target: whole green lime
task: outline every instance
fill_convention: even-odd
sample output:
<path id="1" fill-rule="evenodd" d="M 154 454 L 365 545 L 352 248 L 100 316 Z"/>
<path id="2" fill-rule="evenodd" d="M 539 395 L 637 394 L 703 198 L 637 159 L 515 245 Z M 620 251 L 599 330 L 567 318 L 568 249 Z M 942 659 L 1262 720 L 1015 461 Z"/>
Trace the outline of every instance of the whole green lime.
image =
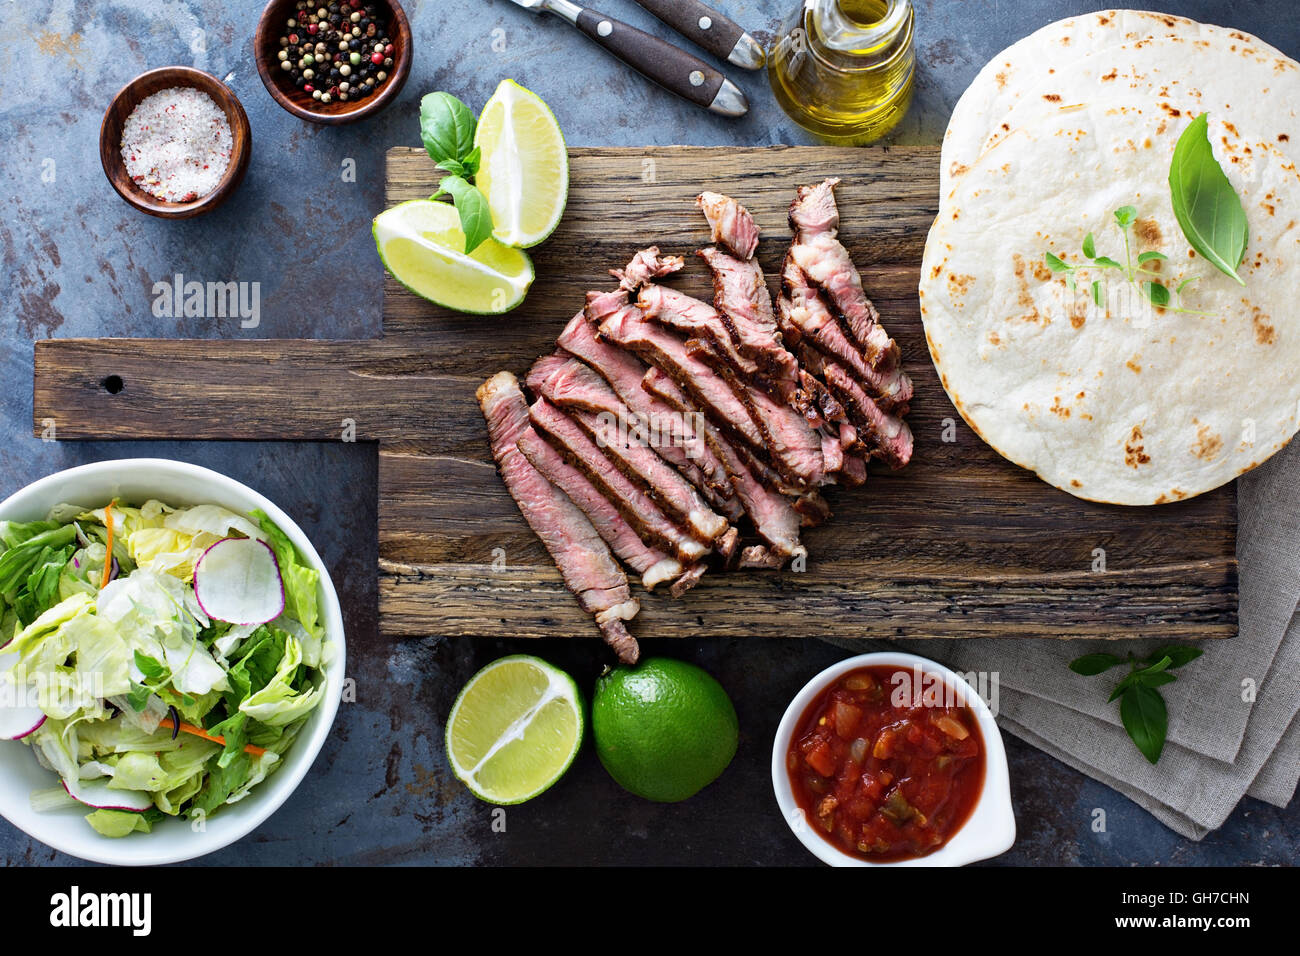
<path id="1" fill-rule="evenodd" d="M 635 667 L 619 667 L 598 679 L 592 705 L 592 730 L 599 759 L 616 782 L 629 792 L 653 801 L 674 802 L 689 798 L 719 777 L 734 757 L 738 743 L 738 720 L 733 704 L 721 685 L 701 667 L 671 658 L 647 658 Z"/>

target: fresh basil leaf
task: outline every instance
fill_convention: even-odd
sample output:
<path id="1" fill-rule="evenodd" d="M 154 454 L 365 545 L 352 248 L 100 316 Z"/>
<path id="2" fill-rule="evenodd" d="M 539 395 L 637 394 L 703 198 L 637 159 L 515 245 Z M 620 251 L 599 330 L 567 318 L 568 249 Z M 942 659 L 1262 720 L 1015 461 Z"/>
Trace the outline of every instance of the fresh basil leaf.
<path id="1" fill-rule="evenodd" d="M 1137 208 L 1131 205 L 1127 205 L 1116 210 L 1114 214 L 1118 224 L 1122 229 L 1126 229 L 1136 221 L 1138 214 Z"/>
<path id="2" fill-rule="evenodd" d="M 1127 732 L 1139 750 L 1150 763 L 1156 764 L 1161 756 L 1167 733 L 1167 711 L 1164 699 L 1156 690 L 1136 684 L 1126 689 L 1121 699 L 1120 706 L 1121 719 Z"/>
<path id="3" fill-rule="evenodd" d="M 1174 213 L 1190 245 L 1219 270 L 1244 286 L 1244 281 L 1236 271 L 1244 259 L 1249 239 L 1249 224 L 1239 196 L 1216 159 L 1208 136 L 1208 113 L 1202 113 L 1183 132 L 1174 151 L 1169 178 Z"/>
<path id="4" fill-rule="evenodd" d="M 1175 675 L 1166 671 L 1149 674 L 1141 673 L 1136 683 L 1146 687 L 1156 688 L 1173 682 L 1177 679 Z"/>
<path id="5" fill-rule="evenodd" d="M 1169 655 L 1164 655 L 1148 666 L 1137 671 L 1137 673 L 1141 675 L 1158 673 L 1166 670 L 1172 665 L 1172 659 Z"/>
<path id="6" fill-rule="evenodd" d="M 461 159 L 466 176 L 469 177 L 476 175 L 479 170 L 481 162 L 481 147 L 475 146 L 473 150 Z"/>
<path id="7" fill-rule="evenodd" d="M 1175 293 L 1180 296 L 1186 287 L 1199 280 L 1200 276 L 1192 276 L 1185 279 L 1177 286 Z"/>
<path id="8" fill-rule="evenodd" d="M 1170 293 L 1167 287 L 1160 283 L 1153 281 L 1144 281 L 1141 285 L 1141 289 L 1144 295 L 1157 307 L 1163 307 L 1168 305 L 1170 301 Z"/>
<path id="9" fill-rule="evenodd" d="M 1138 258 L 1138 263 L 1143 264 L 1149 261 L 1158 260 L 1167 260 L 1168 256 L 1161 252 L 1155 250 L 1141 253 Z"/>
<path id="10" fill-rule="evenodd" d="M 1170 645 L 1161 648 L 1149 655 L 1147 661 L 1156 661 L 1166 657 L 1170 659 L 1169 669 L 1180 667 L 1202 656 L 1205 651 L 1201 648 L 1185 645 Z"/>
<path id="11" fill-rule="evenodd" d="M 466 238 L 466 255 L 470 254 L 492 235 L 493 225 L 491 213 L 486 198 L 480 190 L 461 177 L 450 176 L 443 179 L 439 186 L 438 196 L 450 194 L 459 214 L 462 228 Z"/>
<path id="12" fill-rule="evenodd" d="M 437 164 L 450 159 L 459 161 L 473 150 L 477 120 L 468 106 L 451 94 L 442 91 L 428 94 L 422 98 L 420 106 L 420 118 L 421 136 L 425 148 Z"/>
<path id="13" fill-rule="evenodd" d="M 1092 259 L 1096 257 L 1096 253 L 1095 238 L 1093 233 L 1089 232 L 1086 236 L 1083 242 L 1082 249 L 1083 253 L 1087 258 Z"/>
<path id="14" fill-rule="evenodd" d="M 1104 306 L 1103 294 L 1102 289 L 1102 285 L 1100 281 L 1094 281 L 1092 284 L 1092 297 L 1094 302 L 1099 308 Z"/>
<path id="15" fill-rule="evenodd" d="M 464 166 L 460 161 L 452 159 L 448 159 L 437 164 L 437 168 L 455 176 L 466 177 L 468 174 Z"/>
<path id="16" fill-rule="evenodd" d="M 1049 268 L 1053 272 L 1058 272 L 1070 271 L 1072 267 L 1068 265 L 1057 256 L 1048 251 L 1045 255 L 1045 261 Z"/>
<path id="17" fill-rule="evenodd" d="M 1108 699 L 1108 703 L 1113 702 L 1121 697 L 1129 688 L 1137 683 L 1139 679 L 1136 671 L 1132 671 L 1122 680 L 1116 685 Z"/>
<path id="18" fill-rule="evenodd" d="M 149 687 L 131 682 L 131 689 L 127 696 L 128 703 L 132 710 L 138 713 L 144 710 L 152 693 Z"/>
<path id="19" fill-rule="evenodd" d="M 1104 672 L 1124 662 L 1124 658 L 1108 653 L 1101 652 L 1084 655 L 1071 661 L 1068 666 L 1073 672 L 1085 676 L 1094 676 Z"/>
<path id="20" fill-rule="evenodd" d="M 1102 256 L 1094 259 L 1092 264 L 1098 267 L 1107 268 L 1122 269 L 1123 267 L 1120 263 L 1109 257 Z"/>

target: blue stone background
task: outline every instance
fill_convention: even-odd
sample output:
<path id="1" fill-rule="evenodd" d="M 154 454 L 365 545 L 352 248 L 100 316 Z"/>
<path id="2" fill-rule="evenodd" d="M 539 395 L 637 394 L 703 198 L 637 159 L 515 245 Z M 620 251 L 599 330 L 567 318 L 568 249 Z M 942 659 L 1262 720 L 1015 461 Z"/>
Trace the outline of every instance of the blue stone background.
<path id="1" fill-rule="evenodd" d="M 493 832 L 490 808 L 476 801 L 449 775 L 442 749 L 443 722 L 458 689 L 478 667 L 501 654 L 525 650 L 550 658 L 590 686 L 607 655 L 592 641 L 476 642 L 430 637 L 394 645 L 376 636 L 376 454 L 364 445 L 161 443 L 45 443 L 31 436 L 32 342 L 45 337 L 111 336 L 352 338 L 379 334 L 381 277 L 368 222 L 383 207 L 383 152 L 393 144 L 419 145 L 415 106 L 423 92 L 445 88 L 479 109 L 502 77 L 513 77 L 550 102 L 572 146 L 759 145 L 810 141 L 775 107 L 763 75 L 729 71 L 749 93 L 754 110 L 741 122 L 718 119 L 668 96 L 604 55 L 559 20 L 536 18 L 505 0 L 408 0 L 417 57 L 401 99 L 372 121 L 341 128 L 313 127 L 280 110 L 264 90 L 251 58 L 251 40 L 262 6 L 254 0 L 25 0 L 0 4 L 0 118 L 4 135 L 0 353 L 0 497 L 58 469 L 93 460 L 138 455 L 170 456 L 221 470 L 269 495 L 299 521 L 327 560 L 345 601 L 357 702 L 343 705 L 333 735 L 303 785 L 283 808 L 247 839 L 202 861 L 208 864 L 439 864 L 636 863 L 804 865 L 813 862 L 778 816 L 767 774 L 772 735 L 786 703 L 807 679 L 844 653 L 813 640 L 644 642 L 648 652 L 676 654 L 704 665 L 722 681 L 736 702 L 743 728 L 739 756 L 720 781 L 684 805 L 653 805 L 624 794 L 605 774 L 588 745 L 564 781 L 539 799 L 508 811 L 505 833 Z M 226 79 L 249 112 L 255 147 L 243 187 L 223 208 L 192 221 L 164 222 L 137 213 L 121 202 L 103 177 L 97 154 L 99 119 L 114 93 L 140 71 L 171 64 L 191 64 Z M 1199 844 L 1181 839 L 1123 797 L 1012 738 L 1007 738 L 1020 841 L 995 864 L 1290 864 L 1300 857 L 1300 803 L 1283 812 L 1247 799 L 1223 828 Z M 916 0 L 919 70 L 915 105 L 891 141 L 937 145 L 956 99 L 984 63 L 1009 42 L 1051 20 L 1105 6 L 1066 0 Z M 238 320 L 158 319 L 151 315 L 152 285 L 179 272 L 198 280 L 260 281 L 263 320 L 256 330 L 240 330 Z M 1292 56 L 1300 56 L 1300 24 L 1292 0 L 1163 2 L 1164 10 L 1257 33 Z M 763 40 L 769 40 L 797 0 L 716 0 L 719 6 Z M 0 859 L 5 863 L 74 863 L 0 821 Z M 598 0 L 603 11 L 672 39 L 674 34 L 630 0 Z M 1108 833 L 1091 833 L 1092 809 L 1107 810 Z M 340 178 L 346 159 L 356 160 L 356 182 Z M 55 182 L 41 180 L 52 159 Z"/>

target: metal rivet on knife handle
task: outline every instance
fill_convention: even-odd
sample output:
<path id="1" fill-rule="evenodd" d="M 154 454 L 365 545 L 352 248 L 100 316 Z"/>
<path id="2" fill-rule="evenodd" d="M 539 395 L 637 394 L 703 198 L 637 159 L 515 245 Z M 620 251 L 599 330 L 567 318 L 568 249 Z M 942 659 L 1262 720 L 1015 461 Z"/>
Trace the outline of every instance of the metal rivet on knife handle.
<path id="1" fill-rule="evenodd" d="M 637 0 L 637 2 L 680 33 L 713 55 L 746 69 L 760 69 L 764 64 L 766 59 L 762 46 L 740 26 L 701 0 Z"/>

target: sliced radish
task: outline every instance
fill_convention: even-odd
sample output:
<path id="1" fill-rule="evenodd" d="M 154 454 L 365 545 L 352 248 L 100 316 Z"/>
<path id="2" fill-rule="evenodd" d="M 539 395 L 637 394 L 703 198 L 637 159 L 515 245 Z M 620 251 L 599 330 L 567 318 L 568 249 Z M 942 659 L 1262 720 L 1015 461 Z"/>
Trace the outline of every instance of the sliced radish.
<path id="1" fill-rule="evenodd" d="M 212 545 L 199 559 L 195 566 L 194 587 L 198 602 L 204 613 L 216 620 L 241 625 L 259 625 L 278 618 L 285 608 L 285 598 L 279 566 L 273 550 L 265 542 L 248 538 L 226 538 Z"/>
<path id="2" fill-rule="evenodd" d="M 154 805 L 152 799 L 146 792 L 110 789 L 104 779 L 70 782 L 66 779 L 62 782 L 66 791 L 77 801 L 93 808 L 140 812 L 146 811 Z"/>
<path id="3" fill-rule="evenodd" d="M 17 686 L 0 677 L 0 739 L 9 740 L 21 739 L 34 732 L 45 722 L 46 716 L 36 704 L 36 687 Z M 0 653 L 0 676 L 12 669 L 19 657 L 18 652 Z"/>

